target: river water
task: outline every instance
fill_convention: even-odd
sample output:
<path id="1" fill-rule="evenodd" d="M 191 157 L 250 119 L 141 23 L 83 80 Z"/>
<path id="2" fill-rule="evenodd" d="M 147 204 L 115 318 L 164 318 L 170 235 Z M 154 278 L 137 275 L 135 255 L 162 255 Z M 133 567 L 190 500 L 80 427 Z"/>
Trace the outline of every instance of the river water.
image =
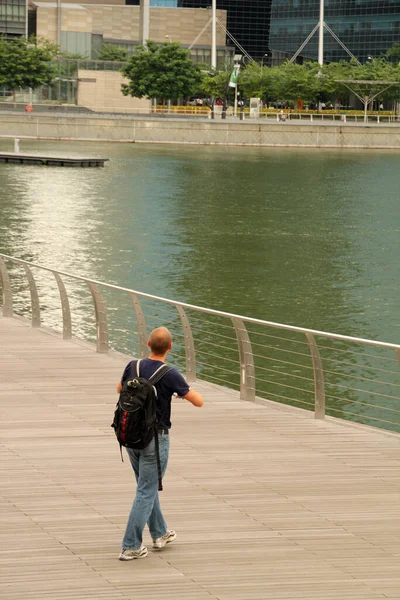
<path id="1" fill-rule="evenodd" d="M 396 343 L 400 343 L 399 292 L 400 220 L 400 153 L 372 151 L 189 146 L 22 141 L 21 151 L 53 152 L 69 155 L 97 155 L 111 158 L 104 169 L 59 168 L 9 165 L 0 165 L 0 252 L 145 292 L 262 319 Z M 12 142 L 2 140 L 0 150 L 12 150 Z"/>

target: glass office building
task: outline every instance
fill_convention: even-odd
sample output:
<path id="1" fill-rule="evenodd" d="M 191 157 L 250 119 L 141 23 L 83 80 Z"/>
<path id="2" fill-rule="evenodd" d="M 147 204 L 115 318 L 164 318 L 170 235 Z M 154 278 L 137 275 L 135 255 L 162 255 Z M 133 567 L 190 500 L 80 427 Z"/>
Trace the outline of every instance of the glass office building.
<path id="1" fill-rule="evenodd" d="M 17 36 L 24 36 L 26 32 L 26 16 L 27 4 L 26 0 L 0 0 L 0 36 L 4 36 L 10 38 Z"/>
<path id="2" fill-rule="evenodd" d="M 227 28 L 229 32 L 239 43 L 254 60 L 262 60 L 265 54 L 268 53 L 268 47 L 271 5 L 271 0 L 217 0 L 217 9 L 227 10 Z M 211 8 L 211 0 L 177 0 L 177 7 L 196 8 Z M 233 46 L 232 41 L 227 37 L 227 46 Z M 237 49 L 237 53 L 241 53 L 240 49 Z"/>
<path id="3" fill-rule="evenodd" d="M 396 43 L 400 43 L 400 0 L 325 0 L 325 22 L 342 42 L 361 62 L 365 62 L 368 56 L 378 57 L 383 54 Z M 293 55 L 302 44 L 318 22 L 320 4 L 319 0 L 272 0 L 270 39 L 270 46 L 273 51 L 284 52 Z M 325 29 L 324 38 L 324 61 L 329 62 L 350 58 L 344 50 Z M 301 56 L 317 60 L 318 50 L 318 31 L 302 51 Z"/>

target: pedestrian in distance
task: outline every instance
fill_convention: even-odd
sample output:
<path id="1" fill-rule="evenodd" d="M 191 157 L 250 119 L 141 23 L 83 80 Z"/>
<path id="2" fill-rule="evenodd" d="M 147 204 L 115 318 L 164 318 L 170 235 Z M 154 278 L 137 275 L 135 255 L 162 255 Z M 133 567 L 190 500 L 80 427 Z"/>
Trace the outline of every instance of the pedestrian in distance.
<path id="1" fill-rule="evenodd" d="M 148 342 L 150 350 L 149 357 L 138 361 L 131 361 L 126 367 L 120 381 L 117 385 L 117 392 L 121 393 L 124 383 L 132 378 L 132 370 L 137 368 L 137 376 L 148 380 L 159 370 L 163 368 L 164 375 L 156 383 L 157 440 L 153 437 L 149 444 L 143 449 L 126 448 L 137 482 L 136 495 L 131 509 L 122 543 L 122 549 L 118 559 L 123 561 L 144 558 L 148 555 L 148 550 L 142 543 L 143 532 L 147 522 L 153 542 L 153 550 L 161 550 L 168 544 L 172 543 L 177 537 L 175 531 L 169 530 L 161 510 L 158 491 L 159 475 L 157 465 L 156 443 L 158 439 L 159 465 L 161 469 L 161 475 L 164 476 L 167 467 L 170 444 L 169 432 L 171 427 L 171 401 L 174 394 L 188 401 L 196 407 L 200 407 L 204 404 L 201 394 L 191 389 L 186 381 L 177 369 L 169 367 L 169 371 L 164 367 L 168 353 L 172 350 L 172 337 L 170 331 L 164 327 L 159 327 L 151 332 Z"/>
<path id="2" fill-rule="evenodd" d="M 279 113 L 279 121 L 281 122 L 285 122 L 286 120 L 286 115 L 283 110 L 282 108 Z"/>

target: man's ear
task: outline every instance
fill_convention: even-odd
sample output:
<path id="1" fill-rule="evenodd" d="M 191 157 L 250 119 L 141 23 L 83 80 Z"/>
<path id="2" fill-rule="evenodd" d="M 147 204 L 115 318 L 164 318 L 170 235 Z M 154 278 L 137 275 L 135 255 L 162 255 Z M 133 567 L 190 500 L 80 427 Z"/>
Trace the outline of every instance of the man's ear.
<path id="1" fill-rule="evenodd" d="M 150 340 L 148 340 L 147 345 L 150 349 Z"/>

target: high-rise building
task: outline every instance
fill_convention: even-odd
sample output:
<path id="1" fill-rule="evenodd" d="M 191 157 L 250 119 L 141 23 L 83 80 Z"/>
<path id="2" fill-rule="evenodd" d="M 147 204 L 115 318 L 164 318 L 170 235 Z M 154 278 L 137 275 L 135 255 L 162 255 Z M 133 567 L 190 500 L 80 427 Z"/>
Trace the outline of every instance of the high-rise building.
<path id="1" fill-rule="evenodd" d="M 400 0 L 325 0 L 324 9 L 324 20 L 340 40 L 360 62 L 365 62 L 368 56 L 377 57 L 385 53 L 395 42 L 400 43 Z M 307 38 L 319 20 L 320 0 L 272 0 L 270 39 L 270 46 L 273 51 L 283 52 L 293 55 Z M 330 62 L 350 57 L 336 40 L 325 29 L 324 36 L 324 62 Z M 303 57 L 317 60 L 318 52 L 318 31 L 300 53 Z"/>
<path id="2" fill-rule="evenodd" d="M 226 10 L 227 14 L 227 30 L 234 37 L 250 56 L 256 60 L 262 60 L 265 54 L 268 54 L 268 47 L 271 5 L 271 0 L 217 0 L 217 9 Z M 211 8 L 211 0 L 177 0 L 178 7 L 202 8 Z M 165 2 L 173 0 L 151 0 L 154 2 Z M 228 36 L 227 43 L 232 45 L 232 41 Z M 240 53 L 239 47 L 236 52 Z"/>
<path id="3" fill-rule="evenodd" d="M 60 44 L 61 50 L 68 53 L 79 54 L 90 59 L 96 59 L 103 44 L 111 44 L 116 45 L 130 53 L 141 43 L 140 24 L 140 6 L 126 5 L 123 0 L 103 0 L 104 4 L 97 0 L 81 3 L 75 2 L 62 2 L 60 30 L 58 32 L 58 8 L 56 2 L 35 1 L 31 12 L 35 14 L 35 30 L 31 32 L 38 36 Z M 149 39 L 161 44 L 169 41 L 180 42 L 184 48 L 190 48 L 192 61 L 202 64 L 210 64 L 211 54 L 212 32 L 209 23 L 211 11 L 198 8 L 186 8 L 151 6 L 150 12 Z M 222 27 L 217 32 L 217 64 L 222 65 L 228 62 L 232 53 L 225 43 L 226 36 Z M 218 19 L 226 29 L 226 12 L 220 9 L 216 11 Z"/>
<path id="4" fill-rule="evenodd" d="M 0 0 L 0 36 L 5 36 L 6 38 L 10 38 L 18 36 L 23 36 L 26 34 L 27 22 L 27 0 Z"/>

